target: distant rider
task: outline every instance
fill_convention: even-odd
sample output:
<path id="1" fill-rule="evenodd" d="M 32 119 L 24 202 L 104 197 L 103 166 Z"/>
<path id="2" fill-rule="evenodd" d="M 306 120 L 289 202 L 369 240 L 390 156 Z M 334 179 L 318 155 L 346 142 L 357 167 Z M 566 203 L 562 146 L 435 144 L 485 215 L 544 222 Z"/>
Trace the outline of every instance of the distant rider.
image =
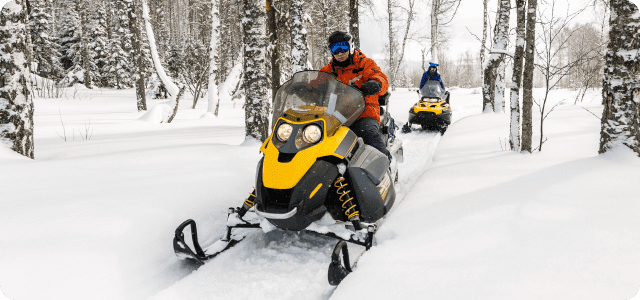
<path id="1" fill-rule="evenodd" d="M 391 162 L 392 157 L 390 153 L 387 149 L 380 130 L 380 110 L 378 98 L 386 93 L 388 89 L 388 82 L 387 78 L 375 61 L 367 57 L 358 49 L 354 49 L 352 36 L 348 33 L 344 31 L 335 31 L 328 37 L 328 47 L 333 57 L 329 63 L 320 70 L 322 71 L 334 74 L 338 80 L 348 85 L 356 85 L 365 97 L 366 107 L 360 118 L 349 128 L 358 136 L 362 138 L 364 143 L 372 146 L 386 155 Z"/>
<path id="2" fill-rule="evenodd" d="M 430 67 L 429 67 L 428 71 L 423 74 L 420 85 L 420 89 L 423 87 L 426 82 L 431 80 L 435 81 L 439 81 L 442 88 L 444 90 L 445 88 L 442 80 L 440 74 L 437 73 L 437 68 L 438 64 L 430 63 Z"/>

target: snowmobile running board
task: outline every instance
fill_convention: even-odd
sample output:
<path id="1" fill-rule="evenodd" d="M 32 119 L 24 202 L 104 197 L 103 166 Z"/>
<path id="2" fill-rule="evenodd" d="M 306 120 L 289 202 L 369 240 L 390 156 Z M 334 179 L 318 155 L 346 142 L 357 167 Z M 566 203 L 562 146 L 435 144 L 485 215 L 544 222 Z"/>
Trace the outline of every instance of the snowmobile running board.
<path id="1" fill-rule="evenodd" d="M 211 254 L 207 254 L 202 248 L 198 240 L 196 222 L 191 219 L 185 221 L 177 227 L 173 241 L 173 246 L 175 254 L 181 259 L 195 262 L 200 265 L 213 258 L 236 245 L 247 236 L 243 236 L 236 240 L 232 238 L 232 229 L 237 228 L 261 228 L 259 224 L 254 224 L 248 223 L 231 226 L 227 226 L 227 231 L 224 237 L 211 246 L 217 245 Z M 365 248 L 367 252 L 373 245 L 373 238 L 376 228 L 374 225 L 368 225 L 365 240 L 355 239 L 353 235 L 347 240 L 330 232 L 326 233 L 321 233 L 304 229 L 304 231 L 317 235 L 338 239 L 339 241 L 334 248 L 331 258 L 331 263 L 328 270 L 328 279 L 330 284 L 334 286 L 338 285 L 347 275 L 353 271 L 350 262 L 347 243 L 351 243 L 366 247 Z M 188 226 L 190 226 L 193 245 L 195 252 L 185 242 L 183 230 Z M 341 263 L 339 257 L 342 251 L 343 262 Z M 232 213 L 233 208 L 230 208 L 230 214 Z"/>

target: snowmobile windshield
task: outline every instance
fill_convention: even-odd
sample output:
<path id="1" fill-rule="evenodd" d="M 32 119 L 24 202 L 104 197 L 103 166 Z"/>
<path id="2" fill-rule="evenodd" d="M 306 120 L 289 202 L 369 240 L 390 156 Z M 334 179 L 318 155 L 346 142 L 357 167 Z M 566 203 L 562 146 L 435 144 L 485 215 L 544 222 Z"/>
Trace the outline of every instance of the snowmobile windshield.
<path id="1" fill-rule="evenodd" d="M 436 99 L 439 101 L 444 94 L 444 90 L 440 84 L 440 81 L 430 80 L 425 82 L 424 86 L 420 89 L 421 97 L 422 98 L 429 98 L 424 100 L 432 99 Z"/>
<path id="2" fill-rule="evenodd" d="M 273 124 L 281 117 L 300 119 L 315 118 L 325 118 L 331 127 L 336 129 L 340 125 L 350 126 L 356 121 L 365 109 L 365 102 L 362 93 L 358 90 L 337 80 L 333 74 L 319 71 L 304 71 L 294 74 L 292 79 L 282 85 L 278 90 L 274 99 Z"/>

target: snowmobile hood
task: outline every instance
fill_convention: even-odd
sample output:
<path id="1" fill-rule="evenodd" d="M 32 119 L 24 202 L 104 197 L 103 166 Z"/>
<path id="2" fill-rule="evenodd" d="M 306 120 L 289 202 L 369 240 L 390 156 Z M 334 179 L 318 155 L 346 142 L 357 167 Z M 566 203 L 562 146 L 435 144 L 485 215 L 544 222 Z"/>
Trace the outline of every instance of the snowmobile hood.
<path id="1" fill-rule="evenodd" d="M 283 152 L 284 145 L 279 146 L 274 143 L 276 137 L 272 135 L 260 148 L 264 156 L 262 180 L 265 187 L 273 189 L 289 189 L 294 187 L 310 169 L 319 157 L 333 156 L 343 160 L 348 152 L 356 143 L 357 137 L 353 132 L 346 127 L 342 126 L 332 135 L 328 137 L 327 126 L 323 126 L 323 138 L 318 142 L 308 147 L 295 151 Z M 280 118 L 275 126 L 277 126 L 285 122 L 294 126 L 294 128 L 303 128 L 309 124 L 320 124 L 325 125 L 325 121 L 321 119 L 313 120 L 305 122 L 293 122 L 284 118 Z M 300 130 L 295 130 L 290 139 L 300 139 L 296 136 Z"/>

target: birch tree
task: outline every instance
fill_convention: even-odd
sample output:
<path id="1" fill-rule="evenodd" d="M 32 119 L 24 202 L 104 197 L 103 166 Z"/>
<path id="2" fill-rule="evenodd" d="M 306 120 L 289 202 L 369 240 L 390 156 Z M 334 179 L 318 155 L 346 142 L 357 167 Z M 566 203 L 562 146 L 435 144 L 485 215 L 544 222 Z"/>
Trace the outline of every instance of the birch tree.
<path id="1" fill-rule="evenodd" d="M 307 69 L 307 55 L 308 51 L 307 46 L 307 32 L 304 27 L 304 21 L 305 17 L 304 4 L 304 0 L 291 0 L 289 12 L 291 36 L 291 62 L 292 68 L 291 73 L 294 74 L 297 72 L 302 71 Z"/>
<path id="2" fill-rule="evenodd" d="M 0 12 L 0 146 L 7 147 L 29 158 L 34 158 L 33 117 L 34 106 L 27 87 L 26 79 L 28 75 L 28 51 L 27 38 L 28 32 L 27 28 L 28 20 L 26 0 L 13 0 L 4 5 Z"/>
<path id="3" fill-rule="evenodd" d="M 506 49 L 508 41 L 508 35 L 510 12 L 511 5 L 510 0 L 499 0 L 499 7 L 495 25 L 493 46 L 488 59 L 484 67 L 483 100 L 483 112 L 491 111 L 498 112 L 502 109 L 501 104 L 496 103 L 496 90 L 496 85 L 500 85 L 500 81 L 496 80 L 499 68 L 504 59 Z"/>
<path id="4" fill-rule="evenodd" d="M 355 48 L 360 48 L 359 29 L 359 4 L 358 0 L 349 0 L 349 31 L 353 39 L 353 43 Z"/>
<path id="5" fill-rule="evenodd" d="M 533 97 L 532 93 L 533 85 L 534 66 L 535 54 L 535 33 L 537 4 L 537 0 L 528 0 L 525 42 L 525 51 L 523 77 L 522 133 L 522 138 L 521 151 L 532 152 L 532 119 Z"/>
<path id="6" fill-rule="evenodd" d="M 640 156 L 640 95 L 637 89 L 639 81 L 636 75 L 640 61 L 640 50 L 637 41 L 640 36 L 640 14 L 636 5 L 627 0 L 610 0 L 609 39 L 606 55 L 605 73 L 602 92 L 604 109 L 602 118 L 599 153 L 605 153 L 618 148 L 627 147 Z"/>
<path id="7" fill-rule="evenodd" d="M 139 25 L 138 16 L 138 12 L 136 11 L 137 5 L 130 0 L 126 0 L 124 3 L 128 6 L 129 27 L 131 31 L 131 41 L 133 57 L 133 61 L 135 65 L 135 70 L 134 79 L 136 90 L 137 107 L 139 112 L 147 109 L 145 94 L 145 78 L 147 75 L 146 65 L 144 59 L 142 34 Z"/>
<path id="8" fill-rule="evenodd" d="M 272 102 L 275 98 L 276 92 L 280 85 L 281 78 L 280 73 L 280 59 L 278 43 L 278 34 L 277 17 L 278 13 L 275 8 L 274 4 L 274 0 L 266 0 L 267 28 L 269 44 L 268 46 L 270 62 L 271 72 L 271 82 Z"/>
<path id="9" fill-rule="evenodd" d="M 218 71 L 216 60 L 216 55 L 219 25 L 220 27 L 218 5 L 216 0 L 211 0 L 211 17 L 212 25 L 209 58 L 210 69 L 208 81 L 208 107 L 207 111 L 202 117 L 206 117 L 211 114 L 217 117 L 219 110 L 219 91 L 216 78 Z"/>
<path id="10" fill-rule="evenodd" d="M 266 44 L 265 21 L 265 13 L 262 8 L 263 2 L 256 0 L 243 0 L 243 7 L 244 17 L 242 21 L 243 31 L 244 55 L 244 80 L 245 102 L 245 136 L 261 141 L 265 141 L 268 136 L 268 128 L 269 124 L 268 115 L 269 103 L 266 90 L 268 82 L 266 76 L 266 56 L 265 52 Z"/>
<path id="11" fill-rule="evenodd" d="M 509 137 L 510 149 L 513 151 L 519 151 L 520 147 L 520 115 L 519 94 L 522 77 L 522 71 L 524 55 L 525 34 L 526 8 L 526 0 L 516 0 L 517 21 L 516 34 L 516 47 L 514 61 L 510 97 L 510 132 Z"/>
<path id="12" fill-rule="evenodd" d="M 450 24 L 455 16 L 462 0 L 432 0 L 431 21 L 431 44 L 432 62 L 437 63 L 438 59 L 437 50 L 439 47 L 441 42 L 438 38 L 442 33 L 442 29 Z"/>
<path id="13" fill-rule="evenodd" d="M 481 66 L 484 66 L 485 60 L 485 55 L 486 41 L 488 33 L 488 19 L 489 21 L 488 12 L 488 4 L 489 0 L 483 0 L 483 33 L 481 43 L 480 56 L 480 60 Z M 481 68 L 480 77 L 483 78 L 484 74 L 484 68 Z"/>

